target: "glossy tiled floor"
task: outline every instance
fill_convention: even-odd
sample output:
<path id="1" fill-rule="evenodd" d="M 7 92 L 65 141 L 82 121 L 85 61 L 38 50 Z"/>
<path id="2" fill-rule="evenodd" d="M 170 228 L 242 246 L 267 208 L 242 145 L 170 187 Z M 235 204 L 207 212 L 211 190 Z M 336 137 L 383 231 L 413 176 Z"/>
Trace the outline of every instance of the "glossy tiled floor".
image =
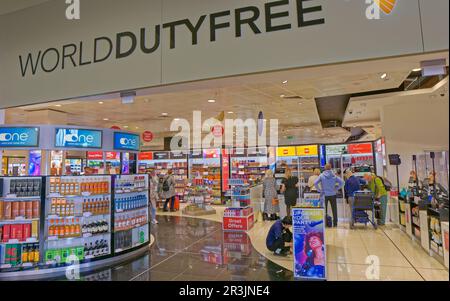
<path id="1" fill-rule="evenodd" d="M 155 240 L 147 253 L 136 259 L 105 270 L 83 275 L 81 280 L 148 281 L 182 281 L 186 280 L 193 281 L 213 281 L 217 280 L 224 281 L 244 281 L 293 280 L 293 275 L 291 271 L 281 267 L 260 254 L 252 247 L 249 237 L 246 233 L 223 233 L 220 222 L 177 216 L 158 216 L 159 225 L 153 226 L 152 233 Z"/>
<path id="2" fill-rule="evenodd" d="M 148 253 L 136 259 L 110 269 L 84 276 L 83 280 L 122 280 L 145 281 L 178 280 L 200 281 L 229 280 L 241 281 L 248 280 L 293 280 L 292 269 L 292 257 L 281 258 L 274 255 L 265 248 L 265 239 L 272 222 L 257 222 L 254 228 L 246 234 L 238 232 L 227 234 L 222 231 L 220 222 L 224 207 L 216 207 L 217 214 L 199 218 L 182 217 L 180 212 L 172 213 L 162 213 L 158 216 L 159 224 L 153 228 L 152 232 L 155 240 Z M 382 227 L 377 230 L 362 226 L 351 231 L 345 223 L 336 228 L 326 230 L 327 260 L 327 278 L 331 281 L 348 281 L 387 280 L 410 281 L 449 281 L 449 272 L 440 263 L 430 256 L 416 243 L 397 227 L 393 226 Z"/>

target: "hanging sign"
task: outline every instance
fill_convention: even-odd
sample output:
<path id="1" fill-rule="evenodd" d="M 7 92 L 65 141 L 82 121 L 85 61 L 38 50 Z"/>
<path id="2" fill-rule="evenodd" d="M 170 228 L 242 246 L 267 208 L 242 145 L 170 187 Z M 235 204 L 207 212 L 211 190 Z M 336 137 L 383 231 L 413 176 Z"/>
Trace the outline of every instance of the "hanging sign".
<path id="1" fill-rule="evenodd" d="M 148 143 L 153 141 L 154 137 L 154 134 L 150 131 L 145 131 L 142 135 L 143 141 Z"/>

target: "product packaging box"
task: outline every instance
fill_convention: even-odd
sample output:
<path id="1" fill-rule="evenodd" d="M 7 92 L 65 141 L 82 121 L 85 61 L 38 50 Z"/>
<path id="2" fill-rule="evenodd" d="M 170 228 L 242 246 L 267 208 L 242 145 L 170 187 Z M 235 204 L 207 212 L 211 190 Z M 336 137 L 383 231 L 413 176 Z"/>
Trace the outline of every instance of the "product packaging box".
<path id="1" fill-rule="evenodd" d="M 0 226 L 0 242 L 4 241 L 3 240 L 3 226 Z"/>
<path id="2" fill-rule="evenodd" d="M 33 216 L 33 203 L 32 201 L 28 201 L 27 203 L 26 201 L 26 210 L 25 215 L 26 219 L 31 219 Z"/>
<path id="3" fill-rule="evenodd" d="M 11 219 L 14 219 L 19 216 L 19 202 L 12 202 L 12 212 Z"/>
<path id="4" fill-rule="evenodd" d="M 20 246 L 21 245 L 16 244 L 6 245 L 5 258 L 5 263 L 10 264 L 13 266 L 19 265 L 21 261 Z"/>
<path id="5" fill-rule="evenodd" d="M 20 241 L 23 241 L 23 225 L 21 224 L 17 224 L 15 225 L 11 225 L 11 233 L 10 238 L 12 239 L 16 239 Z"/>
<path id="6" fill-rule="evenodd" d="M 4 202 L 4 215 L 3 213 L 4 220 L 11 220 L 12 218 L 12 202 Z"/>
<path id="7" fill-rule="evenodd" d="M 32 208 L 32 218 L 39 218 L 40 211 L 39 210 L 40 206 L 39 201 L 33 201 Z"/>
<path id="8" fill-rule="evenodd" d="M 70 254 L 70 248 L 64 248 L 66 249 L 62 249 L 61 254 L 61 261 L 62 263 L 66 263 L 68 258 Z"/>
<path id="9" fill-rule="evenodd" d="M 5 202 L 2 200 L 0 200 L 0 220 L 3 220 L 4 218 L 4 210 L 5 212 L 4 207 Z"/>
<path id="10" fill-rule="evenodd" d="M 62 261 L 61 256 L 62 258 L 62 250 L 60 249 L 56 249 L 58 250 L 53 250 L 53 256 L 54 260 L 58 263 L 61 263 Z"/>
<path id="11" fill-rule="evenodd" d="M 0 265 L 3 264 L 4 264 L 4 253 L 3 249 L 4 249 L 2 245 L 0 245 Z"/>
<path id="12" fill-rule="evenodd" d="M 32 221 L 31 228 L 31 237 L 38 238 L 39 234 L 39 222 L 37 221 Z"/>
<path id="13" fill-rule="evenodd" d="M 32 227 L 32 225 L 30 224 L 24 224 L 23 227 L 23 240 L 25 240 L 31 237 Z"/>
<path id="14" fill-rule="evenodd" d="M 23 217 L 27 216 L 26 215 L 26 202 L 22 202 L 24 201 L 20 202 L 19 203 L 19 212 L 18 216 Z"/>
<path id="15" fill-rule="evenodd" d="M 45 256 L 45 260 L 46 262 L 51 261 L 55 260 L 54 259 L 54 251 L 52 250 L 48 250 L 47 252 L 46 250 Z"/>
<path id="16" fill-rule="evenodd" d="M 80 261 L 84 260 L 84 247 L 80 247 L 76 248 L 76 255 Z"/>
<path id="17" fill-rule="evenodd" d="M 11 225 L 4 225 L 3 228 L 3 242 L 8 242 L 10 238 Z"/>

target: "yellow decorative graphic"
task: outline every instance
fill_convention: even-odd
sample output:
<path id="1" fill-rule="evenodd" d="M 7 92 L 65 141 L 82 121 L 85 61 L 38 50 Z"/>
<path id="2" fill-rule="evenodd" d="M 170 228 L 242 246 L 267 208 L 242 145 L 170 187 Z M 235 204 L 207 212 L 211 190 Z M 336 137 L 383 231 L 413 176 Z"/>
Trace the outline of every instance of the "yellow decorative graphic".
<path id="1" fill-rule="evenodd" d="M 374 0 L 374 1 L 382 11 L 386 14 L 391 14 L 395 7 L 396 3 L 397 0 Z"/>

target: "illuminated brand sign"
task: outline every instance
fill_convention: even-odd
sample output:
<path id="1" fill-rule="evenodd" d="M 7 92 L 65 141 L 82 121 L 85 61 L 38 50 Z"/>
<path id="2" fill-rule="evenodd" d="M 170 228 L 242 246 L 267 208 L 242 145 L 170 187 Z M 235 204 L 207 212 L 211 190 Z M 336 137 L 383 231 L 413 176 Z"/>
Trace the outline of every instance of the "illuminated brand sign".
<path id="1" fill-rule="evenodd" d="M 136 134 L 124 133 L 119 132 L 115 132 L 114 135 L 114 149 L 119 150 L 139 151 L 140 147 L 140 136 Z"/>
<path id="2" fill-rule="evenodd" d="M 0 147 L 39 147 L 39 128 L 0 128 Z"/>
<path id="3" fill-rule="evenodd" d="M 66 129 L 60 128 L 56 130 L 55 147 L 60 148 L 102 148 L 102 131 L 97 130 L 81 129 Z"/>

